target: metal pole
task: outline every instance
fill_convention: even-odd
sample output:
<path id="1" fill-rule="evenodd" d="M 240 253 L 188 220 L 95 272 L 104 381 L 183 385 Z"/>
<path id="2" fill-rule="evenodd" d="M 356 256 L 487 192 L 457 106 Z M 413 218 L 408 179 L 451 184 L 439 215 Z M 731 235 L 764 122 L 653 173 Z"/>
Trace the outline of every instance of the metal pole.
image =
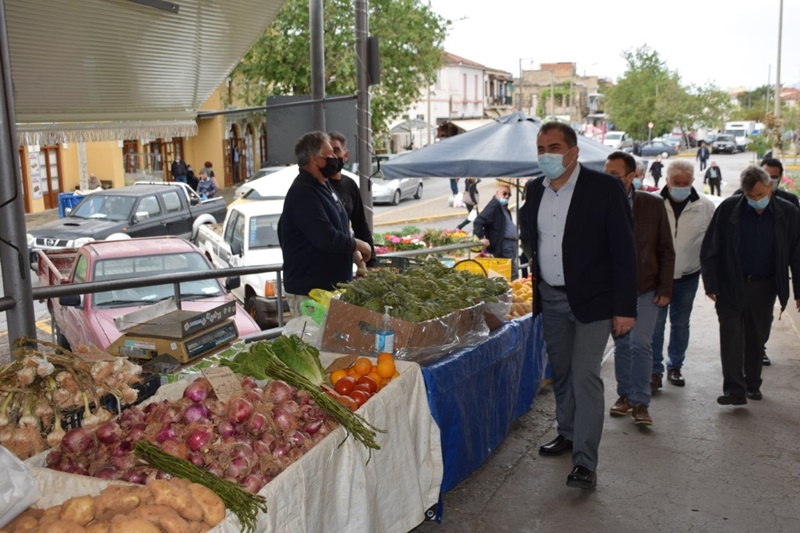
<path id="1" fill-rule="evenodd" d="M 783 0 L 780 0 L 779 7 L 778 47 L 776 73 L 774 114 L 776 118 L 780 118 L 780 107 L 781 101 L 780 97 L 781 83 L 781 61 L 782 39 L 782 30 L 783 8 Z"/>
<path id="2" fill-rule="evenodd" d="M 324 34 L 323 7 L 323 0 L 309 0 L 310 42 L 311 72 L 311 87 L 312 99 L 317 100 L 324 98 L 325 92 Z M 313 129 L 321 131 L 326 131 L 325 110 L 323 102 L 313 103 Z"/>
<path id="3" fill-rule="evenodd" d="M 769 110 L 770 95 L 769 88 L 769 87 L 771 79 L 771 65 L 772 64 L 768 65 L 768 79 L 766 92 L 765 97 L 766 100 L 765 105 L 765 117 Z"/>
<path id="4" fill-rule="evenodd" d="M 523 107 L 522 102 L 523 94 L 522 96 L 523 75 L 522 64 L 523 58 L 519 58 L 519 71 L 520 75 L 519 79 L 518 102 L 518 111 L 522 113 Z"/>
<path id="5" fill-rule="evenodd" d="M 3 238 L 0 242 L 0 263 L 5 298 L 13 298 L 15 305 L 6 312 L 8 327 L 8 336 L 9 346 L 20 337 L 36 338 L 35 317 L 31 289 L 31 271 L 29 266 L 21 175 L 19 164 L 13 93 L 4 0 L 0 0 L 0 74 L 2 78 L 0 85 L 0 98 L 3 104 L 0 110 L 0 179 L 1 189 L 5 194 L 0 199 L 0 226 Z"/>
<path id="6" fill-rule="evenodd" d="M 554 120 L 555 118 L 554 95 L 554 71 L 550 69 L 551 79 L 551 86 L 550 99 L 551 115 L 550 120 Z"/>
<path id="7" fill-rule="evenodd" d="M 355 31 L 357 94 L 356 112 L 357 118 L 357 155 L 360 190 L 362 202 L 365 207 L 365 218 L 371 231 L 373 227 L 373 205 L 370 179 L 372 146 L 370 102 L 368 72 L 368 43 L 369 31 L 368 0 L 355 0 L 354 4 L 355 12 Z"/>

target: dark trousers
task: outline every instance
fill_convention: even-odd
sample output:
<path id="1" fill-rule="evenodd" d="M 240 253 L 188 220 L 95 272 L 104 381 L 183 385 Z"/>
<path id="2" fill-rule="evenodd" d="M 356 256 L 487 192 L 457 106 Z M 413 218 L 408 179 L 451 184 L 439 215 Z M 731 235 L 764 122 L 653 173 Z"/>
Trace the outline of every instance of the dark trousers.
<path id="1" fill-rule="evenodd" d="M 741 308 L 735 308 L 718 302 L 716 306 L 720 328 L 720 348 L 723 377 L 723 393 L 744 397 L 746 390 L 758 391 L 761 386 L 762 359 L 764 354 L 764 344 L 769 331 L 776 294 L 776 289 L 774 277 L 755 281 L 744 281 L 744 300 Z"/>
<path id="2" fill-rule="evenodd" d="M 707 165 L 707 159 L 701 158 L 700 159 L 700 171 L 702 171 L 706 169 Z"/>
<path id="3" fill-rule="evenodd" d="M 716 188 L 716 195 L 721 196 L 721 178 L 708 178 L 708 182 L 710 190 L 710 194 L 714 194 Z"/>

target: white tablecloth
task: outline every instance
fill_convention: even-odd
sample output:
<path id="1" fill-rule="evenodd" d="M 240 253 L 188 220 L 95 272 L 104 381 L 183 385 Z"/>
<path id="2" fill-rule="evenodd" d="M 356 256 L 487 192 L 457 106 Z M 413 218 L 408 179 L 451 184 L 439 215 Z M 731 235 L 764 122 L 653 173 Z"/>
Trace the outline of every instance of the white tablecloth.
<path id="1" fill-rule="evenodd" d="M 266 498 L 269 511 L 259 517 L 258 531 L 279 533 L 348 531 L 355 532 L 407 532 L 423 521 L 425 511 L 438 501 L 443 472 L 440 432 L 431 415 L 426 396 L 426 389 L 419 366 L 414 363 L 397 361 L 400 376 L 367 402 L 358 412 L 372 424 L 388 431 L 377 435 L 381 450 L 374 451 L 368 463 L 368 449 L 338 428 L 263 488 L 261 492 Z M 40 507 L 56 505 L 75 495 L 97 493 L 108 483 L 101 480 L 60 473 L 43 468 L 33 468 L 44 498 L 36 505 Z M 238 533 L 241 529 L 237 519 L 231 513 L 213 532 Z M 181 382 L 162 387 L 155 400 L 180 394 L 186 383 Z M 334 356 L 322 353 L 323 364 Z"/>

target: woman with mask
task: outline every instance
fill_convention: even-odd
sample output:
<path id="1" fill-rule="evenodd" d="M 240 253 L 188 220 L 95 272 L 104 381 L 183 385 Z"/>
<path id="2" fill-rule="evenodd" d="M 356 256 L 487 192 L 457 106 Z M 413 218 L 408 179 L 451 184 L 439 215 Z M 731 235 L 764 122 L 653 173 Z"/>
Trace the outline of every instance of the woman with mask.
<path id="1" fill-rule="evenodd" d="M 479 239 L 488 252 L 497 258 L 508 258 L 512 260 L 512 279 L 516 279 L 518 275 L 518 234 L 516 225 L 512 218 L 508 205 L 508 201 L 511 195 L 510 187 L 506 182 L 498 181 L 497 193 L 476 218 L 473 224 L 473 232 Z"/>
<path id="2" fill-rule="evenodd" d="M 196 192 L 205 199 L 212 198 L 217 194 L 218 188 L 215 181 L 210 177 L 205 169 L 199 171 L 199 177 Z"/>

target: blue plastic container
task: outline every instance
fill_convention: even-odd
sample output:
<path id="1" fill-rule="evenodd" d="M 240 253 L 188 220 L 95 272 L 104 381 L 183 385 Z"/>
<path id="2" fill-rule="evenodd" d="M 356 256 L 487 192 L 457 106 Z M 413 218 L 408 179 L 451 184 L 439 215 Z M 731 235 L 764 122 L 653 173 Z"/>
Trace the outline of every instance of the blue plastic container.
<path id="1" fill-rule="evenodd" d="M 58 200 L 59 218 L 64 218 L 67 214 L 67 209 L 71 209 L 75 207 L 82 199 L 83 195 L 76 194 L 72 193 L 59 193 Z"/>

